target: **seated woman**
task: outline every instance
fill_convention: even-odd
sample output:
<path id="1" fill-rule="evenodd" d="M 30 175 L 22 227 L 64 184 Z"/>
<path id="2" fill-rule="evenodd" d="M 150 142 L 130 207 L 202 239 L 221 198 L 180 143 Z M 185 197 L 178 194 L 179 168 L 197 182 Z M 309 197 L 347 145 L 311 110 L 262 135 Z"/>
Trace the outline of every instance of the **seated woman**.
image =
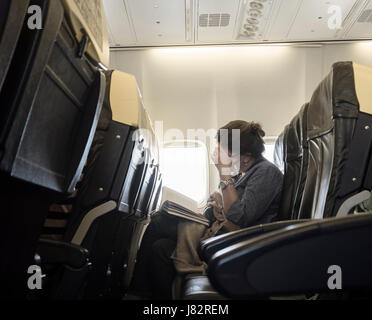
<path id="1" fill-rule="evenodd" d="M 273 164 L 265 159 L 261 154 L 265 151 L 263 138 L 265 134 L 260 125 L 256 123 L 237 120 L 229 123 L 217 131 L 217 143 L 216 153 L 218 160 L 215 164 L 221 180 L 220 187 L 222 194 L 214 193 L 209 200 L 205 215 L 212 223 L 223 216 L 231 230 L 235 228 L 244 228 L 259 224 L 271 222 L 275 217 L 279 208 L 283 181 L 283 176 L 280 170 Z M 172 283 L 176 275 L 176 271 L 171 256 L 176 247 L 177 241 L 177 225 L 181 219 L 159 212 L 153 217 L 144 235 L 138 256 L 130 291 L 130 295 L 159 299 L 172 299 Z M 239 141 L 240 153 L 233 154 L 235 143 Z M 221 159 L 226 159 L 227 154 L 232 161 L 227 164 Z M 238 140 L 236 132 L 240 133 Z"/>

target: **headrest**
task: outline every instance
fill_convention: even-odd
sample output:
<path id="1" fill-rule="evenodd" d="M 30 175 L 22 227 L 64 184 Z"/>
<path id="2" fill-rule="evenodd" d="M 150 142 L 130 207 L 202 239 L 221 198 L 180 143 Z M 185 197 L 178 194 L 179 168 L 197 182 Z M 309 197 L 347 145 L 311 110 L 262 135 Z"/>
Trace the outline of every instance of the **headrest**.
<path id="1" fill-rule="evenodd" d="M 120 71 L 114 70 L 109 77 L 110 78 L 109 93 L 110 104 L 112 112 L 112 120 L 141 129 L 146 129 L 139 134 L 146 134 L 146 139 L 145 147 L 151 149 L 152 158 L 156 164 L 158 161 L 158 147 L 153 126 L 148 113 L 143 104 L 142 96 L 138 88 L 136 80 L 134 76 Z"/>
<path id="2" fill-rule="evenodd" d="M 71 26 L 75 33 L 76 38 L 79 42 L 85 34 L 90 38 L 86 51 L 97 61 L 107 66 L 109 65 L 109 45 L 108 40 L 107 25 L 101 0 L 63 0 L 62 2 L 65 8 L 66 13 Z"/>
<path id="3" fill-rule="evenodd" d="M 355 63 L 353 63 L 355 83 L 356 92 L 358 99 L 360 107 L 360 111 L 367 113 L 372 114 L 372 69 Z"/>
<path id="4" fill-rule="evenodd" d="M 321 136 L 330 132 L 334 126 L 334 118 L 358 118 L 359 109 L 359 105 L 354 78 L 354 70 L 352 62 L 337 62 L 332 67 L 330 72 L 319 85 L 312 96 L 308 109 L 307 119 L 308 131 L 308 138 L 311 139 Z"/>
<path id="5" fill-rule="evenodd" d="M 133 75 L 116 70 L 111 72 L 110 93 L 110 103 L 113 114 L 113 120 L 139 128 L 147 129 L 153 133 L 154 132 L 151 120 L 143 104 L 142 97 L 135 78 Z"/>
<path id="6" fill-rule="evenodd" d="M 146 118 L 144 115 L 144 111 L 136 80 L 134 76 L 120 71 L 114 70 L 111 75 L 110 92 L 110 103 L 113 115 L 113 120 L 125 124 L 138 128 L 146 126 Z"/>

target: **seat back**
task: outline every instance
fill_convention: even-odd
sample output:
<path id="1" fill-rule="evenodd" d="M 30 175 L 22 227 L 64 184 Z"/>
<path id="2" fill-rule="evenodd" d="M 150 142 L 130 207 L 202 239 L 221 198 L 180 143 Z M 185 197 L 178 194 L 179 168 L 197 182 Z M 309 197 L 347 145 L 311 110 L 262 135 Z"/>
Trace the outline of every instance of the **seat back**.
<path id="1" fill-rule="evenodd" d="M 88 59 L 77 55 L 81 46 L 76 40 L 64 16 L 64 9 L 59 1 L 41 1 L 36 1 L 45 13 L 44 28 L 40 30 L 30 30 L 25 22 L 17 47 L 0 95 L 1 105 L 0 142 L 1 148 L 0 169 L 19 179 L 62 193 L 72 192 L 85 163 L 102 106 L 105 84 L 104 76 Z"/>
<path id="2" fill-rule="evenodd" d="M 107 71 L 106 76 L 107 82 L 104 106 L 104 110 L 108 110 L 109 116 L 101 143 L 99 152 L 92 151 L 82 183 L 78 193 L 73 216 L 66 231 L 65 240 L 80 245 L 84 244 L 93 224 L 101 217 L 114 209 L 120 211 L 124 216 L 132 215 L 134 207 L 144 175 L 144 167 L 143 158 L 145 154 L 144 137 L 137 134 L 141 115 L 141 106 L 137 97 L 137 88 L 134 76 L 117 71 Z M 110 211 L 101 211 L 99 215 L 95 214 L 95 209 L 110 203 Z"/>
<path id="3" fill-rule="evenodd" d="M 371 105 L 370 95 L 366 89 L 371 85 L 371 70 L 349 62 L 338 62 L 333 65 L 331 70 L 315 91 L 309 104 L 307 122 L 307 137 L 309 149 L 308 166 L 305 185 L 302 200 L 299 209 L 300 218 L 322 218 L 336 216 L 340 208 L 345 204 L 342 211 L 348 213 L 351 208 L 367 198 L 371 189 L 370 155 L 371 145 Z"/>
<path id="4" fill-rule="evenodd" d="M 25 270 L 34 263 L 34 256 L 44 220 L 50 203 L 72 192 L 80 176 L 90 148 L 101 110 L 105 86 L 105 77 L 98 67 L 98 62 L 86 53 L 86 47 L 91 41 L 88 35 L 83 41 L 77 41 L 62 1 L 35 0 L 27 1 L 10 1 L 5 21 L 4 10 L 0 15 L 0 105 L 0 175 L 1 199 L 4 209 L 0 233 L 0 242 L 5 248 L 0 248 L 7 260 L 1 267 L 1 273 L 9 274 L 13 272 L 19 283 L 14 283 L 10 280 L 9 287 L 18 295 L 25 294 L 27 279 Z M 39 5 L 43 14 L 43 29 L 29 29 L 25 14 L 29 5 Z M 8 1 L 1 1 L 2 10 Z M 8 292 L 6 282 L 4 292 Z M 107 31 L 99 30 L 102 35 Z M 108 46 L 101 48 L 108 51 Z"/>
<path id="5" fill-rule="evenodd" d="M 144 217 L 148 216 L 151 212 L 150 206 L 151 200 L 155 195 L 157 191 L 155 188 L 157 179 L 159 165 L 159 161 L 158 148 L 157 142 L 150 118 L 146 111 L 145 116 L 145 124 L 146 128 L 145 132 L 147 140 L 149 144 L 147 147 L 149 151 L 148 153 L 148 157 L 145 161 L 146 169 L 146 173 L 141 189 L 139 193 L 138 200 L 135 206 L 135 214 L 139 217 Z"/>
<path id="6" fill-rule="evenodd" d="M 23 24 L 26 12 L 29 4 L 29 0 L 18 0 L 20 1 L 3 0 L 0 4 L 0 51 L 1 55 L 0 58 L 0 91 L 1 93 L 2 86 L 8 71 L 18 40 Z"/>
<path id="7" fill-rule="evenodd" d="M 369 194 L 372 189 L 372 94 L 370 89 L 372 86 L 372 69 L 353 63 L 351 67 L 350 63 L 348 67 L 353 69 L 353 74 L 355 91 L 358 102 L 358 117 L 355 125 L 346 160 L 342 173 L 341 178 L 334 188 L 334 193 L 329 195 L 329 198 L 334 199 L 333 204 L 325 209 L 331 212 L 331 216 L 336 216 L 340 217 L 348 214 L 354 206 L 369 198 Z"/>
<path id="8" fill-rule="evenodd" d="M 306 167 L 307 151 L 305 135 L 306 133 L 306 119 L 308 104 L 305 104 L 298 113 L 286 127 L 280 138 L 276 141 L 275 152 L 276 156 L 275 159 L 276 163 L 284 172 L 283 189 L 279 211 L 277 216 L 277 220 L 292 220 L 298 218 L 296 209 L 300 203 L 302 194 L 304 173 Z"/>
<path id="9" fill-rule="evenodd" d="M 145 130 L 150 120 L 144 110 L 137 86 L 135 78 L 131 75 L 116 71 L 106 71 L 107 84 L 103 111 L 110 110 L 113 116 L 106 119 L 105 132 L 101 133 L 100 145 L 96 150 L 92 150 L 87 163 L 83 179 L 79 188 L 71 217 L 64 237 L 65 241 L 80 245 L 89 250 L 92 269 L 86 280 L 86 286 L 84 294 L 85 298 L 97 298 L 103 296 L 115 296 L 120 297 L 124 292 L 125 279 L 130 279 L 140 241 L 146 226 L 149 222 L 149 215 L 147 209 L 151 200 L 156 180 L 157 168 L 154 164 L 157 160 L 158 147 L 151 142 L 154 138 L 151 130 L 147 135 Z M 65 279 L 64 285 L 68 285 L 69 279 Z M 148 158 L 153 160 L 148 164 Z"/>
<path id="10" fill-rule="evenodd" d="M 156 182 L 154 190 L 150 201 L 149 207 L 148 211 L 149 209 L 150 214 L 154 213 L 160 209 L 160 207 L 162 196 L 162 190 L 163 192 L 162 185 L 162 175 L 158 167 L 157 169 Z"/>

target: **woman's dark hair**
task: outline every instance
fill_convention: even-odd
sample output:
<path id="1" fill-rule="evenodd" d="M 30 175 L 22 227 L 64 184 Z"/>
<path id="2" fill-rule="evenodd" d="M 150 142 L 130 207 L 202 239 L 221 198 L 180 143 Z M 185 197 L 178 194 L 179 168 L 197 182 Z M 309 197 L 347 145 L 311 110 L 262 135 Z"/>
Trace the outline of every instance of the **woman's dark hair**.
<path id="1" fill-rule="evenodd" d="M 216 136 L 218 143 L 226 143 L 226 137 L 224 137 L 227 133 L 228 151 L 232 153 L 233 151 L 233 141 L 237 138 L 237 132 L 240 136 L 240 154 L 243 155 L 250 153 L 254 158 L 260 157 L 265 150 L 263 137 L 266 135 L 259 123 L 252 122 L 248 122 L 241 120 L 236 120 L 230 122 L 224 126 L 219 129 Z"/>

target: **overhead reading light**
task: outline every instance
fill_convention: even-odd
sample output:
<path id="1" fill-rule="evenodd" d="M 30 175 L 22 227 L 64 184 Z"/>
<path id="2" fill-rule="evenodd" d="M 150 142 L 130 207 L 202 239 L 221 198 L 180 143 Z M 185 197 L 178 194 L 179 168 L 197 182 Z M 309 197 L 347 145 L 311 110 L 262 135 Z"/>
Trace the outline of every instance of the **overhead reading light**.
<path id="1" fill-rule="evenodd" d="M 253 9 L 261 10 L 265 7 L 264 6 L 261 2 L 258 2 L 254 1 L 250 3 L 250 7 Z"/>
<path id="2" fill-rule="evenodd" d="M 252 32 L 256 32 L 258 31 L 258 27 L 256 25 L 244 24 L 243 28 L 247 31 Z"/>
<path id="3" fill-rule="evenodd" d="M 263 21 L 263 17 L 268 15 L 273 2 L 268 2 L 266 5 L 267 0 L 250 0 L 252 1 L 247 1 L 245 9 L 243 13 L 240 31 L 236 39 L 243 38 L 247 38 L 251 39 L 261 37 L 264 29 L 267 22 L 267 18 Z"/>
<path id="4" fill-rule="evenodd" d="M 254 18 L 247 18 L 246 20 L 248 24 L 254 25 L 258 25 L 260 22 L 258 19 Z"/>
<path id="5" fill-rule="evenodd" d="M 261 11 L 257 9 L 249 9 L 247 13 L 249 17 L 257 19 L 261 17 L 262 17 L 262 11 Z"/>
<path id="6" fill-rule="evenodd" d="M 246 30 L 242 32 L 243 35 L 248 38 L 253 38 L 257 35 L 256 34 L 255 32 L 248 31 Z"/>

